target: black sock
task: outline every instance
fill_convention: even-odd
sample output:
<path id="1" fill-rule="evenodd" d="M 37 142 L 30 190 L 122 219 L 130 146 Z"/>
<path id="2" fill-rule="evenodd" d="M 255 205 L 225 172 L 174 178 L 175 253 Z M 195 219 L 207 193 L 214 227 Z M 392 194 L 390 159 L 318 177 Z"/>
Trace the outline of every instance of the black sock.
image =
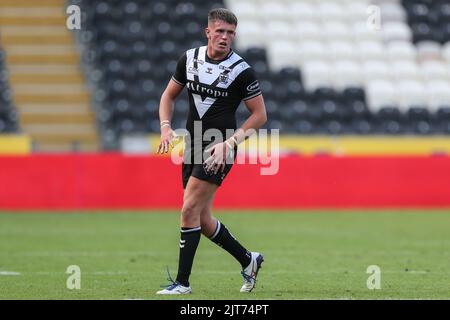
<path id="1" fill-rule="evenodd" d="M 223 248 L 228 252 L 241 264 L 242 268 L 246 267 L 250 264 L 251 260 L 251 253 L 240 244 L 231 234 L 226 227 L 226 226 L 217 221 L 216 229 L 214 233 L 209 239 Z"/>
<path id="2" fill-rule="evenodd" d="M 191 271 L 196 250 L 198 246 L 200 240 L 201 234 L 201 227 L 197 227 L 193 228 L 181 228 L 180 247 L 178 272 L 177 276 L 176 281 L 180 283 L 184 286 L 189 286 L 189 278 Z"/>

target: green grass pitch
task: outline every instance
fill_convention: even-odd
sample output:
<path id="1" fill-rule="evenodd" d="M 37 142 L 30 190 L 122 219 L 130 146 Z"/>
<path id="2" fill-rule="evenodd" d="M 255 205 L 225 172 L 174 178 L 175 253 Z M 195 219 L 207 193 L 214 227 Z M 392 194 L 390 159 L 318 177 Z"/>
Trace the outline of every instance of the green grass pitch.
<path id="1" fill-rule="evenodd" d="M 242 283 L 239 265 L 231 256 L 203 236 L 197 253 L 191 278 L 192 295 L 179 297 L 161 297 L 154 294 L 166 282 L 166 265 L 175 278 L 177 269 L 179 232 L 179 216 L 176 212 L 32 213 L 0 213 L 0 299 L 245 299 L 450 299 L 450 211 L 397 211 L 321 211 L 281 212 L 219 211 L 215 214 L 248 249 L 264 253 L 265 261 L 259 275 L 256 289 L 250 295 L 238 292 Z M 67 277 L 66 270 L 70 264 L 81 267 L 81 290 L 69 290 L 66 286 Z M 381 290 L 368 290 L 366 269 L 371 264 L 381 268 Z"/>

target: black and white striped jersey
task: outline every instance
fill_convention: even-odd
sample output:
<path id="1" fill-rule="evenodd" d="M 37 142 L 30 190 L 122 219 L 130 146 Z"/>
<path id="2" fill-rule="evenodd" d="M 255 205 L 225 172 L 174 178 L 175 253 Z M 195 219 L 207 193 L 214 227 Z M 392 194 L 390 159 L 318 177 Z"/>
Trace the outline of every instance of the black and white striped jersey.
<path id="1" fill-rule="evenodd" d="M 190 107 L 186 125 L 186 128 L 193 138 L 194 130 L 194 121 L 201 121 L 203 132 L 208 129 L 215 128 L 220 130 L 225 135 L 226 129 L 236 129 L 236 124 L 235 113 L 241 101 L 250 99 L 261 94 L 258 81 L 252 68 L 237 54 L 231 50 L 225 59 L 218 61 L 210 59 L 207 54 L 207 46 L 197 48 L 193 48 L 185 52 L 178 62 L 176 71 L 172 78 L 176 83 L 187 87 Z"/>

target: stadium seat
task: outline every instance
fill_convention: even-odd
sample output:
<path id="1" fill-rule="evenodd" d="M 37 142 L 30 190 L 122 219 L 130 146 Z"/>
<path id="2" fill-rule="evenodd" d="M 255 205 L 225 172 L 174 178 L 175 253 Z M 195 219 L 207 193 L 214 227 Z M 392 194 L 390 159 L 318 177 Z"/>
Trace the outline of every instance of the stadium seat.
<path id="1" fill-rule="evenodd" d="M 367 98 L 369 110 L 375 113 L 384 106 L 389 105 L 396 105 L 398 101 L 397 92 L 395 89 L 394 83 L 390 81 L 384 80 L 369 80 L 367 87 Z"/>
<path id="2" fill-rule="evenodd" d="M 333 86 L 343 91 L 345 88 L 359 86 L 363 84 L 363 76 L 361 71 L 361 67 L 358 63 L 353 60 L 342 60 L 334 63 L 335 76 L 333 78 Z"/>
<path id="3" fill-rule="evenodd" d="M 270 39 L 284 40 L 289 38 L 292 37 L 292 27 L 290 23 L 281 21 L 274 20 L 269 22 L 268 23 L 266 27 L 267 28 L 267 32 L 266 36 Z"/>
<path id="4" fill-rule="evenodd" d="M 322 18 L 326 17 L 326 21 L 333 21 L 337 22 L 341 21 L 345 21 L 347 16 L 347 13 L 344 6 L 339 2 L 333 1 L 320 1 L 318 7 L 318 9 Z"/>
<path id="5" fill-rule="evenodd" d="M 388 42 L 395 41 L 411 41 L 412 37 L 412 33 L 411 30 L 406 23 L 399 21 L 395 22 L 387 22 L 383 24 L 382 32 L 384 41 Z"/>
<path id="6" fill-rule="evenodd" d="M 245 21 L 239 22 L 238 33 L 236 38 L 236 42 L 239 47 L 245 47 L 260 46 L 266 43 L 267 38 L 266 34 L 261 32 L 262 26 L 260 22 L 252 20 Z"/>
<path id="7" fill-rule="evenodd" d="M 320 25 L 319 22 L 313 21 L 306 21 L 298 20 L 298 21 L 294 23 L 294 27 L 292 31 L 294 34 L 295 39 L 293 40 L 300 41 L 305 41 L 309 40 L 314 41 L 320 41 L 324 35 Z"/>
<path id="8" fill-rule="evenodd" d="M 391 41 L 391 42 L 387 44 L 387 50 L 390 61 L 405 60 L 412 61 L 416 61 L 417 57 L 417 49 L 411 42 L 403 41 Z"/>
<path id="9" fill-rule="evenodd" d="M 438 61 L 426 61 L 421 64 L 421 70 L 423 77 L 425 81 L 437 81 L 441 80 L 445 81 L 450 80 L 449 74 L 448 73 L 446 64 L 442 62 Z"/>
<path id="10" fill-rule="evenodd" d="M 311 91 L 321 86 L 331 86 L 332 81 L 330 72 L 331 68 L 330 69 L 330 64 L 323 60 L 318 60 L 316 61 L 310 61 L 304 64 L 303 70 L 305 75 L 304 79 L 305 87 L 307 90 Z"/>
<path id="11" fill-rule="evenodd" d="M 281 2 L 263 1 L 259 7 L 260 14 L 262 19 L 262 21 L 269 21 L 273 20 L 277 21 L 277 20 L 281 22 L 284 19 L 287 7 L 281 0 Z"/>
<path id="12" fill-rule="evenodd" d="M 398 99 L 398 104 L 401 111 L 405 112 L 411 106 L 415 104 L 426 105 L 427 101 L 426 92 L 424 84 L 420 81 L 409 80 L 406 80 L 398 82 L 397 86 L 399 101 Z"/>
<path id="13" fill-rule="evenodd" d="M 358 42 L 367 41 L 377 41 L 377 42 L 381 41 L 382 37 L 381 33 L 376 31 L 373 31 L 368 28 L 367 27 L 367 15 L 363 21 L 353 22 L 352 25 L 352 33 L 354 41 Z"/>
<path id="14" fill-rule="evenodd" d="M 350 23 L 357 24 L 365 24 L 367 21 L 367 10 L 369 3 L 369 1 L 349 1 L 345 8 L 348 13 L 346 17 Z"/>
<path id="15" fill-rule="evenodd" d="M 298 21 L 320 21 L 320 13 L 316 9 L 315 4 L 302 1 L 287 1 L 286 5 L 286 9 L 285 16 L 293 22 Z"/>
<path id="16" fill-rule="evenodd" d="M 450 42 L 447 42 L 442 48 L 442 56 L 445 60 L 447 63 L 447 65 L 450 65 Z"/>
<path id="17" fill-rule="evenodd" d="M 384 48 L 383 44 L 379 41 L 376 41 L 365 40 L 357 42 L 357 51 L 359 55 L 360 61 L 365 62 L 363 61 L 374 60 L 385 60 L 387 59 Z"/>
<path id="18" fill-rule="evenodd" d="M 297 54 L 296 55 L 298 64 L 303 66 L 305 62 L 313 60 L 321 59 L 325 60 L 331 58 L 330 54 L 326 46 L 323 42 L 319 41 L 306 40 L 304 41 L 300 41 L 296 49 Z"/>
<path id="19" fill-rule="evenodd" d="M 420 80 L 420 70 L 418 64 L 413 60 L 401 60 L 403 61 L 398 61 L 391 63 L 390 64 L 389 68 L 391 69 L 392 73 L 394 79 L 398 81 L 407 80 Z"/>
<path id="20" fill-rule="evenodd" d="M 388 80 L 392 79 L 392 71 L 389 67 L 388 63 L 384 61 L 372 60 L 368 60 L 367 62 L 363 63 L 362 68 L 363 66 L 363 74 L 365 78 L 366 83 L 370 81 L 377 80 Z"/>
<path id="21" fill-rule="evenodd" d="M 271 68 L 275 69 L 279 69 L 291 65 L 295 65 L 298 58 L 297 48 L 295 44 L 290 41 L 277 40 L 272 42 L 269 44 L 268 53 Z"/>
<path id="22" fill-rule="evenodd" d="M 374 3 L 378 4 L 383 16 L 382 17 L 383 23 L 394 22 L 406 22 L 406 13 L 403 7 L 402 7 L 400 3 L 396 2 L 391 2 L 377 1 Z"/>
<path id="23" fill-rule="evenodd" d="M 425 41 L 422 41 L 418 43 L 417 44 L 418 60 L 420 61 L 439 60 L 441 59 L 441 48 L 440 44 L 434 41 L 430 41 L 429 40 Z"/>
<path id="24" fill-rule="evenodd" d="M 351 29 L 349 25 L 345 22 L 337 21 L 330 20 L 330 21 L 323 22 L 322 27 L 322 31 L 323 29 L 325 39 L 323 40 L 330 41 L 351 41 L 352 39 Z"/>
<path id="25" fill-rule="evenodd" d="M 355 47 L 353 43 L 354 42 L 346 41 L 330 41 L 328 46 L 331 54 L 330 57 L 335 60 L 345 60 L 356 61 L 358 58 Z"/>
<path id="26" fill-rule="evenodd" d="M 450 100 L 450 84 L 448 81 L 444 81 L 431 81 L 426 83 L 427 91 L 427 105 L 431 110 L 436 111 L 440 107 L 444 105 L 448 105 Z"/>

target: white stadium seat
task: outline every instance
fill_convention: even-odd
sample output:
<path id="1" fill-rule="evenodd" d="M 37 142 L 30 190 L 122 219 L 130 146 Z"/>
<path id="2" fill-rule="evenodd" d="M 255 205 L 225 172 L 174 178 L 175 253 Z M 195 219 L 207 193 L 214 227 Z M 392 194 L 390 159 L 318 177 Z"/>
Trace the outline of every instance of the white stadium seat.
<path id="1" fill-rule="evenodd" d="M 268 22 L 272 20 L 284 20 L 286 16 L 286 13 L 288 6 L 286 5 L 281 1 L 270 1 L 268 2 L 263 2 L 258 6 L 257 11 L 260 11 L 260 16 L 261 16 Z"/>
<path id="2" fill-rule="evenodd" d="M 369 5 L 368 1 L 352 1 L 347 4 L 345 8 L 347 15 L 348 21 L 352 23 L 366 24 L 368 17 L 368 15 L 367 10 Z"/>
<path id="3" fill-rule="evenodd" d="M 442 58 L 441 51 L 441 44 L 433 41 L 422 41 L 417 44 L 418 61 L 439 60 L 443 59 Z"/>
<path id="4" fill-rule="evenodd" d="M 368 105 L 369 109 L 373 112 L 377 112 L 381 108 L 390 105 L 396 105 L 398 101 L 397 96 L 397 92 L 394 87 L 394 83 L 390 81 L 384 80 L 373 80 L 368 83 L 367 88 L 367 97 Z"/>
<path id="5" fill-rule="evenodd" d="M 287 10 L 286 15 L 290 20 L 295 21 L 307 22 L 308 21 L 316 22 L 320 20 L 320 14 L 317 10 L 316 6 L 310 3 L 302 1 L 290 1 L 286 6 Z"/>
<path id="6" fill-rule="evenodd" d="M 299 55 L 297 46 L 293 42 L 289 41 L 284 41 L 278 40 L 280 41 L 273 41 L 268 44 L 268 55 L 269 61 L 271 68 L 275 69 L 279 69 L 283 67 L 296 64 L 298 60 L 298 55 Z"/>
<path id="7" fill-rule="evenodd" d="M 362 68 L 357 62 L 349 60 L 341 60 L 343 61 L 338 61 L 333 64 L 332 74 L 333 86 L 341 90 L 345 89 L 347 87 L 359 87 L 363 85 L 363 81 Z"/>
<path id="8" fill-rule="evenodd" d="M 298 55 L 299 59 L 298 62 L 303 65 L 303 63 L 312 60 L 324 60 L 331 59 L 330 53 L 327 47 L 324 43 L 320 41 L 315 41 L 309 40 L 307 41 L 301 41 L 297 46 L 298 50 Z"/>
<path id="9" fill-rule="evenodd" d="M 354 41 L 358 42 L 363 41 L 377 41 L 381 42 L 382 40 L 382 33 L 379 31 L 373 31 L 368 28 L 366 21 L 362 22 L 357 22 L 353 23 L 351 27 L 352 29 L 352 33 Z"/>
<path id="10" fill-rule="evenodd" d="M 256 21 L 249 20 L 247 21 L 239 22 L 237 29 L 237 35 L 236 40 L 238 47 L 243 47 L 260 46 L 266 44 L 267 38 L 265 34 L 261 32 L 262 24 Z"/>
<path id="11" fill-rule="evenodd" d="M 308 40 L 321 40 L 323 36 L 323 31 L 321 28 L 319 23 L 310 21 L 300 21 L 294 24 L 293 34 L 295 35 L 293 40 L 297 40 L 301 41 Z"/>
<path id="12" fill-rule="evenodd" d="M 411 41 L 412 39 L 412 32 L 409 26 L 404 22 L 386 22 L 388 23 L 383 23 L 382 30 L 383 39 L 387 42 L 399 40 L 404 41 Z"/>
<path id="13" fill-rule="evenodd" d="M 392 79 L 391 69 L 389 67 L 388 63 L 382 60 L 369 60 L 362 63 L 362 68 L 366 84 L 373 81 L 378 80 L 388 81 Z"/>
<path id="14" fill-rule="evenodd" d="M 245 21 L 249 20 L 260 19 L 261 11 L 257 11 L 254 6 L 251 2 L 232 0 L 228 0 L 228 8 L 234 12 L 235 12 L 237 17 L 239 21 Z"/>
<path id="15" fill-rule="evenodd" d="M 264 32 L 269 39 L 267 40 L 272 41 L 273 39 L 282 40 L 289 40 L 292 38 L 292 34 L 293 26 L 288 22 L 281 21 L 277 20 L 273 20 L 273 21 L 268 22 L 265 28 L 268 31 Z"/>
<path id="16" fill-rule="evenodd" d="M 430 81 L 441 80 L 445 81 L 450 80 L 449 77 L 448 73 L 447 66 L 444 62 L 438 61 L 426 61 L 421 64 L 421 70 L 423 77 L 425 81 Z"/>
<path id="17" fill-rule="evenodd" d="M 353 38 L 351 29 L 349 25 L 343 22 L 335 21 L 331 21 L 327 22 L 322 23 L 322 29 L 324 33 L 324 39 L 327 41 L 340 40 L 351 41 Z"/>
<path id="18" fill-rule="evenodd" d="M 315 61 L 309 61 L 304 64 L 303 68 L 304 80 L 306 89 L 311 91 L 319 87 L 327 86 L 327 87 L 331 86 L 332 82 L 331 75 L 331 65 L 325 61 L 321 60 Z"/>
<path id="19" fill-rule="evenodd" d="M 355 46 L 353 42 L 341 41 L 331 41 L 328 46 L 331 56 L 334 60 L 352 60 L 357 61 L 359 57 Z"/>
<path id="20" fill-rule="evenodd" d="M 391 61 L 404 60 L 412 61 L 416 61 L 417 57 L 417 50 L 415 46 L 410 42 L 404 41 L 393 41 L 387 44 L 387 53 Z"/>
<path id="21" fill-rule="evenodd" d="M 442 48 L 441 54 L 443 58 L 443 60 L 444 58 L 449 66 L 450 66 L 450 42 L 447 42 Z"/>
<path id="22" fill-rule="evenodd" d="M 426 83 L 428 103 L 427 104 L 431 111 L 436 111 L 440 107 L 445 105 L 449 105 L 450 101 L 450 82 L 446 81 L 431 81 Z"/>
<path id="23" fill-rule="evenodd" d="M 392 2 L 382 2 L 378 4 L 380 8 L 382 16 L 382 21 L 385 22 L 406 22 L 406 13 L 403 7 L 400 3 Z"/>
<path id="24" fill-rule="evenodd" d="M 420 71 L 420 69 L 417 63 L 418 62 L 405 60 L 401 61 L 400 59 L 400 61 L 392 62 L 390 63 L 389 67 L 392 72 L 392 73 L 394 80 L 398 81 L 411 80 L 421 80 Z"/>
<path id="25" fill-rule="evenodd" d="M 342 5 L 339 1 L 320 1 L 317 7 L 319 11 L 323 21 L 345 21 L 347 17 L 348 14 Z"/>
<path id="26" fill-rule="evenodd" d="M 408 81 L 404 81 L 398 82 L 397 89 L 398 89 L 399 103 L 400 110 L 405 111 L 409 109 L 409 107 L 416 105 L 427 105 L 427 100 L 426 89 L 424 83 L 420 81 L 406 80 Z"/>
<path id="27" fill-rule="evenodd" d="M 361 41 L 357 43 L 357 49 L 356 49 L 360 59 L 363 62 L 369 60 L 384 60 L 387 58 L 385 52 L 384 46 L 383 46 L 382 42 L 376 41 Z"/>

